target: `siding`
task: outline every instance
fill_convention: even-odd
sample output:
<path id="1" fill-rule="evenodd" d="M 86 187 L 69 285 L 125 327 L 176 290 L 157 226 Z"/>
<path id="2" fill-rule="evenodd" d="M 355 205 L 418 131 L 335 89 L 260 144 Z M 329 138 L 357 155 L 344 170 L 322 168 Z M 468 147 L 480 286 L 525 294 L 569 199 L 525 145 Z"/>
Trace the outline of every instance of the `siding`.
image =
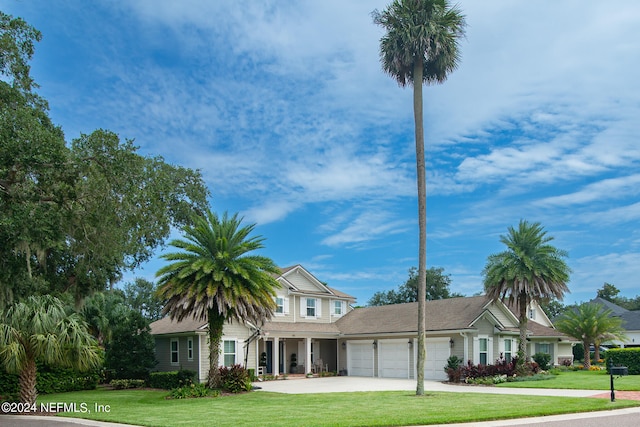
<path id="1" fill-rule="evenodd" d="M 315 292 L 319 292 L 320 288 L 310 281 L 306 276 L 302 274 L 298 271 L 295 271 L 290 274 L 286 275 L 286 279 L 299 290 L 304 291 Z"/>
<path id="2" fill-rule="evenodd" d="M 194 334 L 189 336 L 194 340 L 194 357 L 193 361 L 188 361 L 187 346 L 187 336 L 172 337 L 170 336 L 156 337 L 156 358 L 159 362 L 154 369 L 157 371 L 171 371 L 183 369 L 193 370 L 197 372 L 199 371 L 199 365 L 197 355 L 198 354 L 197 349 L 198 336 Z M 170 343 L 172 339 L 178 339 L 178 351 L 179 361 L 177 365 L 170 364 Z"/>

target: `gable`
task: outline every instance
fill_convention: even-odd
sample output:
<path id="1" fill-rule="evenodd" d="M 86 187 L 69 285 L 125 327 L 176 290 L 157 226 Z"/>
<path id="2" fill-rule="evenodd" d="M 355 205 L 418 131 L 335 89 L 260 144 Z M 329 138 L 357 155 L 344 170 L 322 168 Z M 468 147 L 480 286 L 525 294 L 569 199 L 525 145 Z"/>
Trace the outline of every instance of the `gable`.
<path id="1" fill-rule="evenodd" d="M 278 280 L 284 286 L 291 285 L 293 289 L 304 293 L 323 294 L 332 295 L 329 289 L 324 285 L 310 273 L 298 264 L 297 266 L 287 269 L 283 269 L 283 273 Z"/>

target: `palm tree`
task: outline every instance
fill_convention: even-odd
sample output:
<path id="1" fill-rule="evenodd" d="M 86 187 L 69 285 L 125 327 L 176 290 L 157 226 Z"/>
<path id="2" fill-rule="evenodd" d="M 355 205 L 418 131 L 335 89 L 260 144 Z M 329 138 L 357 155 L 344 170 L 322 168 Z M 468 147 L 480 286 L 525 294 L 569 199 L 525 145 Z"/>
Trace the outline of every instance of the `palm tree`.
<path id="1" fill-rule="evenodd" d="M 415 132 L 419 226 L 418 299 L 418 328 L 417 395 L 424 395 L 424 365 L 426 356 L 425 337 L 426 253 L 426 184 L 422 84 L 443 83 L 451 72 L 457 68 L 460 59 L 459 40 L 464 35 L 466 23 L 464 16 L 457 7 L 450 7 L 448 0 L 394 0 L 383 12 L 375 10 L 372 14 L 374 23 L 384 28 L 387 33 L 380 39 L 380 58 L 383 70 L 398 82 L 401 87 L 413 85 L 413 103 Z"/>
<path id="2" fill-rule="evenodd" d="M 621 318 L 613 316 L 613 312 L 609 309 L 605 309 L 602 305 L 587 302 L 565 312 L 561 316 L 555 323 L 556 327 L 562 332 L 581 341 L 585 350 L 584 369 L 588 370 L 591 366 L 590 353 L 589 349 L 591 344 L 594 344 L 596 353 L 595 358 L 597 361 L 599 357 L 599 347 L 602 342 L 610 340 L 622 340 L 626 339 L 622 325 L 623 321 Z"/>
<path id="3" fill-rule="evenodd" d="M 55 297 L 46 296 L 30 296 L 23 302 L 16 303 L 5 311 L 0 311 L 0 364 L 10 373 L 19 374 L 20 401 L 24 403 L 35 404 L 37 396 L 36 383 L 36 360 L 52 365 L 70 366 L 80 370 L 87 370 L 98 366 L 101 362 L 95 339 L 88 333 L 86 325 L 77 313 L 69 314 L 65 311 L 63 303 Z"/>
<path id="4" fill-rule="evenodd" d="M 563 260 L 567 255 L 565 251 L 559 250 L 548 243 L 554 239 L 547 235 L 540 223 L 530 223 L 521 219 L 517 230 L 512 227 L 508 228 L 508 235 L 502 235 L 499 240 L 507 246 L 508 250 L 489 256 L 483 272 L 484 278 L 484 285 L 487 296 L 493 299 L 507 300 L 509 304 L 514 304 L 518 312 L 520 336 L 519 341 L 519 360 L 524 361 L 527 355 L 526 351 L 527 309 L 532 301 L 543 301 L 555 298 L 561 301 L 565 293 L 570 291 L 566 284 L 569 280 L 570 269 Z"/>
<path id="5" fill-rule="evenodd" d="M 184 227 L 185 240 L 173 240 L 170 244 L 182 251 L 162 255 L 164 259 L 171 262 L 158 271 L 158 296 L 166 302 L 163 313 L 178 321 L 191 317 L 208 322 L 210 348 L 208 385 L 213 388 L 219 387 L 219 355 L 224 323 L 229 320 L 261 322 L 271 317 L 275 308 L 275 290 L 280 286 L 273 276 L 281 273 L 270 258 L 247 254 L 263 247 L 263 237 L 249 237 L 256 225 L 240 227 L 242 221 L 236 214 L 229 218 L 226 212 L 221 219 L 209 209 L 205 214 L 194 217 L 194 225 Z"/>

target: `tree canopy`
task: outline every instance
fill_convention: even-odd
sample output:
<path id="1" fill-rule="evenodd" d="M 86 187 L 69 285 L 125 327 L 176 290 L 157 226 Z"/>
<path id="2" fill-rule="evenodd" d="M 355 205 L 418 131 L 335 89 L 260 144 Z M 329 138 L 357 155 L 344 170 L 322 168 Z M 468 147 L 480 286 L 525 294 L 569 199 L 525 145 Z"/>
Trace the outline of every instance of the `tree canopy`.
<path id="1" fill-rule="evenodd" d="M 596 360 L 599 356 L 599 346 L 604 342 L 611 340 L 623 340 L 625 337 L 622 319 L 614 316 L 612 311 L 599 304 L 586 302 L 581 304 L 574 308 L 566 310 L 560 318 L 555 323 L 558 330 L 582 342 L 585 352 L 584 369 L 589 371 L 590 365 L 590 354 L 589 349 L 592 344 L 595 346 L 596 354 Z"/>
<path id="2" fill-rule="evenodd" d="M 569 279 L 570 270 L 563 259 L 568 255 L 564 251 L 560 250 L 549 244 L 553 240 L 539 223 L 530 223 L 525 220 L 521 220 L 517 228 L 509 227 L 508 234 L 500 236 L 500 241 L 506 246 L 507 250 L 496 254 L 490 255 L 483 272 L 485 291 L 490 298 L 502 300 L 514 304 L 518 312 L 518 316 L 520 332 L 519 343 L 519 360 L 524 360 L 526 355 L 526 335 L 528 318 L 527 311 L 529 304 L 533 301 L 547 301 L 554 298 L 561 299 L 568 290 L 567 283 Z"/>
<path id="3" fill-rule="evenodd" d="M 46 103 L 31 90 L 37 86 L 29 74 L 29 62 L 41 34 L 22 20 L 0 13 L 0 106 L 0 309 L 33 294 L 54 294 L 71 293 L 78 303 L 92 293 L 109 287 L 122 276 L 123 272 L 134 268 L 150 258 L 154 251 L 168 237 L 171 227 L 181 227 L 188 223 L 194 211 L 202 211 L 206 208 L 208 192 L 199 172 L 166 163 L 162 157 L 141 155 L 131 139 L 122 141 L 116 133 L 106 130 L 98 130 L 80 136 L 67 143 L 60 127 L 53 124 L 49 117 Z"/>
<path id="4" fill-rule="evenodd" d="M 376 292 L 368 301 L 368 306 L 375 306 L 413 302 L 418 301 L 418 276 L 416 267 L 409 268 L 409 278 L 395 290 L 383 291 Z M 426 270 L 426 300 L 436 300 L 463 296 L 462 294 L 450 292 L 451 279 L 449 275 L 444 274 L 444 269 L 432 267 Z"/>

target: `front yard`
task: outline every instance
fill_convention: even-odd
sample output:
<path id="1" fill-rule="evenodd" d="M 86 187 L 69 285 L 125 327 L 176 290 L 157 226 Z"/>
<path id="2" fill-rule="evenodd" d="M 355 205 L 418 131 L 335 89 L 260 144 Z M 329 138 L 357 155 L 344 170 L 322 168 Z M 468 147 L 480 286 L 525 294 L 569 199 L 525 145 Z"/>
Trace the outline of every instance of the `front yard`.
<path id="1" fill-rule="evenodd" d="M 75 403 L 77 408 L 85 407 L 91 412 L 66 414 L 70 416 L 148 426 L 256 426 L 360 426 L 411 425 L 468 422 L 614 409 L 640 405 L 640 402 L 620 400 L 613 403 L 606 399 L 586 398 L 564 398 L 537 396 L 518 396 L 466 393 L 430 393 L 420 398 L 409 392 L 365 392 L 312 394 L 298 395 L 258 392 L 214 398 L 167 400 L 167 391 L 145 390 L 96 390 L 42 396 L 38 402 Z"/>
<path id="2" fill-rule="evenodd" d="M 561 371 L 556 375 L 551 375 L 549 379 L 536 381 L 507 382 L 496 385 L 499 387 L 530 388 L 578 389 L 591 390 L 610 390 L 610 376 L 604 371 Z M 614 376 L 614 384 L 615 390 L 622 391 L 640 391 L 640 375 L 630 375 L 621 377 Z"/>

